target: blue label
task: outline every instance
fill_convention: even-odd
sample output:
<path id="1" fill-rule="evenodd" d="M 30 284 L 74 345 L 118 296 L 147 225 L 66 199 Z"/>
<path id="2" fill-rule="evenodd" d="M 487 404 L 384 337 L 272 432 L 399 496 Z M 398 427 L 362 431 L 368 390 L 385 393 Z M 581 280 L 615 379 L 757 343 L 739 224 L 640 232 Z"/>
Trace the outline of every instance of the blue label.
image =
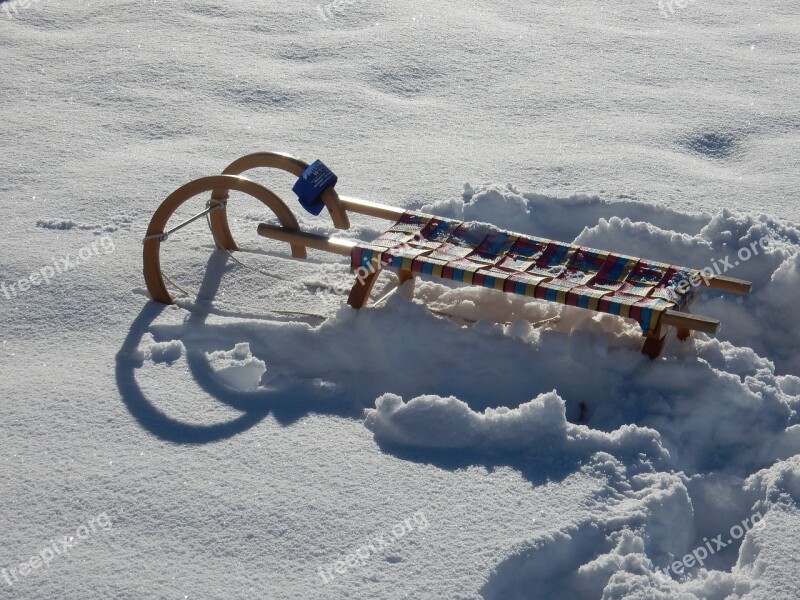
<path id="1" fill-rule="evenodd" d="M 319 160 L 317 160 L 304 170 L 304 171 L 293 187 L 293 190 L 297 195 L 302 206 L 310 213 L 314 215 L 319 215 L 324 208 L 324 204 L 321 198 L 322 193 L 329 188 L 335 186 L 338 179 L 334 173 Z"/>

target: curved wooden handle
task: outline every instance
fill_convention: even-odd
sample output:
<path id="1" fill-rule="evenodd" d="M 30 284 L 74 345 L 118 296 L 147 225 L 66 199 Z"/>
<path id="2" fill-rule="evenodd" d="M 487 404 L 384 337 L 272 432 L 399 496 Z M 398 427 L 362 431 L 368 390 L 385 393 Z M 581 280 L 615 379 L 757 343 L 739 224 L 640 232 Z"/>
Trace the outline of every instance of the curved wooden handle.
<path id="1" fill-rule="evenodd" d="M 286 229 L 297 231 L 299 226 L 294 214 L 278 196 L 265 187 L 244 177 L 229 175 L 217 175 L 194 180 L 177 189 L 164 200 L 154 214 L 149 224 L 143 250 L 143 271 L 147 288 L 153 300 L 166 304 L 172 304 L 173 300 L 166 287 L 160 265 L 161 234 L 165 231 L 168 220 L 183 203 L 196 196 L 213 190 L 223 194 L 222 199 L 227 198 L 229 190 L 245 193 L 259 200 L 271 210 Z M 237 248 L 228 225 L 226 209 L 224 205 L 210 212 L 211 229 L 217 245 L 224 249 L 233 250 Z M 297 258 L 306 258 L 307 254 L 304 246 L 292 243 L 292 255 Z"/>
<path id="2" fill-rule="evenodd" d="M 260 152 L 246 155 L 234 161 L 222 172 L 226 175 L 238 175 L 248 170 L 256 168 L 274 168 L 286 171 L 300 177 L 309 165 L 303 161 L 287 154 L 274 152 Z M 329 188 L 320 196 L 330 215 L 334 225 L 338 229 L 349 230 L 350 222 L 345 208 L 341 203 L 338 195 L 334 188 Z M 219 200 L 228 197 L 224 189 L 213 190 L 212 199 Z"/>

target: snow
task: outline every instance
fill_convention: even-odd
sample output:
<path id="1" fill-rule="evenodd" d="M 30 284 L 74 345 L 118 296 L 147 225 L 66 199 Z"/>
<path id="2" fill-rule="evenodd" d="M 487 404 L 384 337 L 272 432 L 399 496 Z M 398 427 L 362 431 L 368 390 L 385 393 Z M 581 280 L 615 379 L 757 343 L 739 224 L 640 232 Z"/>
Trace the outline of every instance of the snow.
<path id="1" fill-rule="evenodd" d="M 794 304 L 800 287 L 798 2 L 678 2 L 565 3 L 377 1 L 317 2 L 75 2 L 0 2 L 0 100 L 4 109 L 0 275 L 0 460 L 1 490 L 0 598 L 401 598 L 774 599 L 800 596 L 796 542 L 800 525 L 800 324 Z M 641 356 L 638 326 L 615 317 L 432 280 L 409 281 L 380 304 L 356 312 L 343 304 L 353 278 L 342 258 L 310 250 L 307 262 L 291 259 L 285 246 L 256 236 L 255 226 L 273 217 L 253 200 L 233 194 L 228 210 L 244 267 L 217 251 L 201 220 L 163 243 L 163 270 L 191 294 L 170 308 L 148 302 L 141 274 L 141 244 L 150 216 L 165 195 L 192 178 L 215 174 L 241 154 L 271 149 L 325 162 L 339 176 L 339 193 L 476 222 L 476 232 L 496 227 L 701 268 L 754 282 L 747 298 L 703 289 L 693 311 L 722 320 L 720 334 L 670 342 L 655 362 Z M 296 209 L 288 174 L 252 172 Z M 386 224 L 357 215 L 343 238 L 369 240 Z M 296 212 L 303 229 L 333 234 L 329 218 Z M 173 216 L 175 224 L 203 209 L 200 197 Z M 383 275 L 374 294 L 383 297 L 395 280 Z"/>
<path id="2" fill-rule="evenodd" d="M 237 343 L 231 351 L 218 351 L 208 354 L 208 360 L 218 378 L 232 388 L 242 391 L 256 391 L 266 370 L 265 362 L 252 356 L 248 343 Z"/>

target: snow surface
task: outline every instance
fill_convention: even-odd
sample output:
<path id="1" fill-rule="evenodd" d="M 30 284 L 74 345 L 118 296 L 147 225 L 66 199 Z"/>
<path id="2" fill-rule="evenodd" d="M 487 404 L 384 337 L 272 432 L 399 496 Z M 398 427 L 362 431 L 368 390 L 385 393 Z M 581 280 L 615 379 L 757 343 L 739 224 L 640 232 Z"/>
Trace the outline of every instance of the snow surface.
<path id="1" fill-rule="evenodd" d="M 313 1 L 75 2 L 0 2 L 0 98 L 4 110 L 0 273 L 1 523 L 0 598 L 432 598 L 543 599 L 800 598 L 797 545 L 800 528 L 800 321 L 794 312 L 800 284 L 800 218 L 797 193 L 800 155 L 799 2 L 710 1 L 640 2 L 572 1 L 555 4 L 481 1 L 355 0 L 328 3 L 325 21 Z M 426 281 L 408 282 L 380 305 L 356 312 L 342 304 L 352 278 L 343 259 L 312 251 L 308 262 L 291 259 L 283 246 L 257 237 L 254 226 L 272 218 L 257 202 L 234 195 L 228 208 L 245 268 L 216 251 L 202 221 L 165 242 L 164 271 L 193 294 L 170 308 L 148 302 L 141 276 L 141 241 L 152 211 L 169 192 L 192 178 L 217 173 L 238 155 L 274 149 L 325 162 L 338 174 L 340 193 L 700 268 L 735 260 L 743 247 L 760 250 L 726 274 L 754 281 L 754 294 L 744 298 L 704 291 L 694 310 L 724 321 L 719 336 L 669 342 L 662 359 L 645 359 L 635 323 L 485 290 Z M 359 216 L 343 237 L 369 239 L 385 224 Z M 291 177 L 258 171 L 254 176 L 290 201 Z M 297 213 L 305 230 L 331 233 L 329 218 Z M 726 543 L 697 565 L 686 559 L 718 538 Z M 200 198 L 174 216 L 176 224 L 202 207 Z M 388 292 L 394 278 L 384 275 L 374 296 Z M 34 272 L 39 283 L 21 290 L 18 282 Z"/>

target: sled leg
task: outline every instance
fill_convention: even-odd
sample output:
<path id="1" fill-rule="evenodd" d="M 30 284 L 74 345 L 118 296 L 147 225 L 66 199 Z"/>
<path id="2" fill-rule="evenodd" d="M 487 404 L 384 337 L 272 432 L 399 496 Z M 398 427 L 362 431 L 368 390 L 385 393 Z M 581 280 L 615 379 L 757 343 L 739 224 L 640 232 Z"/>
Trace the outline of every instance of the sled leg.
<path id="1" fill-rule="evenodd" d="M 642 353 L 654 360 L 660 356 L 664 348 L 666 341 L 669 327 L 661 325 L 656 332 L 646 334 L 646 338 L 643 346 Z"/>
<path id="2" fill-rule="evenodd" d="M 642 352 L 655 360 L 663 350 L 669 330 L 674 326 L 677 331 L 678 339 L 687 340 L 692 331 L 698 331 L 714 335 L 718 330 L 720 322 L 712 318 L 690 314 L 686 311 L 667 310 L 663 315 L 655 332 L 646 334 L 646 338 Z"/>
<path id="3" fill-rule="evenodd" d="M 686 341 L 690 338 L 692 334 L 692 330 L 685 326 L 676 326 L 676 334 L 678 339 L 682 342 Z M 688 315 L 690 312 L 687 308 L 684 313 Z"/>
<path id="4" fill-rule="evenodd" d="M 414 278 L 415 276 L 411 271 L 399 270 L 397 274 L 400 285 Z"/>
<path id="5" fill-rule="evenodd" d="M 352 307 L 356 309 L 363 308 L 367 303 L 373 287 L 382 269 L 378 268 L 370 272 L 364 278 L 360 277 L 357 279 L 349 295 L 347 303 Z"/>
<path id="6" fill-rule="evenodd" d="M 403 270 L 397 270 L 398 286 L 402 286 L 406 282 L 415 279 L 415 276 L 411 271 Z M 412 284 L 409 288 L 408 292 L 403 291 L 403 296 L 407 298 L 408 300 L 412 300 L 414 296 L 414 285 Z"/>

